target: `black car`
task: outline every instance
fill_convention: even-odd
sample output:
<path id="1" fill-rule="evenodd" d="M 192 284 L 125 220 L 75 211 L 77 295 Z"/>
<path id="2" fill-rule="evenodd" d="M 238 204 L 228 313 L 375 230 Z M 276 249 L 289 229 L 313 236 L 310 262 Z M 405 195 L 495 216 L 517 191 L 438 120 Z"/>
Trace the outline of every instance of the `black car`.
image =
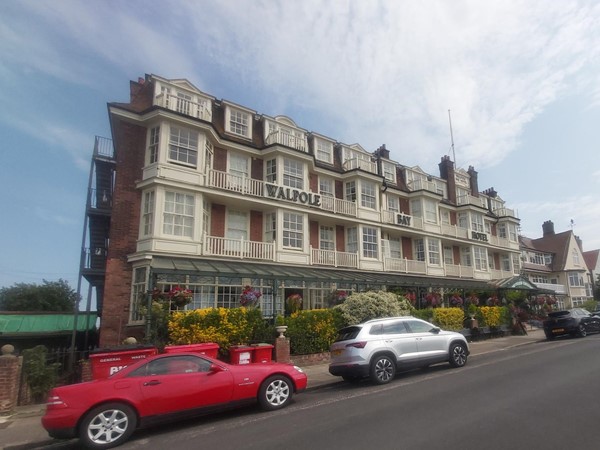
<path id="1" fill-rule="evenodd" d="M 550 340 L 558 336 L 569 334 L 573 336 L 579 336 L 584 337 L 589 333 L 595 333 L 600 332 L 600 317 L 592 314 L 586 310 L 581 308 L 574 308 L 569 310 L 557 311 L 548 313 L 548 319 L 544 321 L 543 326 L 546 338 Z"/>

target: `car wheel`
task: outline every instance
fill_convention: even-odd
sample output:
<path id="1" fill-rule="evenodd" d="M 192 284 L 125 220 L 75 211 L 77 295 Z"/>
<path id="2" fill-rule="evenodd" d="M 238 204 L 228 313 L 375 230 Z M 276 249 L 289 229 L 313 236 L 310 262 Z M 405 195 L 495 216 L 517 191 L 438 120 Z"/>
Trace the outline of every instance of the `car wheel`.
<path id="1" fill-rule="evenodd" d="M 466 347 L 461 343 L 455 343 L 451 345 L 449 353 L 449 361 L 452 367 L 463 367 L 467 362 L 467 356 L 468 356 Z"/>
<path id="2" fill-rule="evenodd" d="M 293 387 L 291 382 L 287 377 L 280 375 L 275 375 L 264 381 L 259 391 L 259 403 L 264 410 L 276 410 L 284 407 L 291 401 L 293 393 Z"/>
<path id="3" fill-rule="evenodd" d="M 587 331 L 585 327 L 585 326 L 580 324 L 578 328 L 578 335 L 581 337 L 586 337 L 587 335 Z"/>
<path id="4" fill-rule="evenodd" d="M 394 361 L 388 356 L 384 355 L 375 357 L 371 364 L 370 371 L 370 377 L 373 382 L 377 384 L 385 384 L 389 382 L 394 378 L 396 371 L 396 366 Z"/>
<path id="5" fill-rule="evenodd" d="M 555 335 L 550 334 L 546 334 L 546 339 L 549 340 L 553 340 L 555 339 Z"/>
<path id="6" fill-rule="evenodd" d="M 120 445 L 130 437 L 137 425 L 137 416 L 133 409 L 127 405 L 119 403 L 109 403 L 97 407 L 88 412 L 85 416 L 81 424 L 79 431 L 79 436 L 81 441 L 87 448 L 100 449 L 105 449 L 114 447 Z"/>

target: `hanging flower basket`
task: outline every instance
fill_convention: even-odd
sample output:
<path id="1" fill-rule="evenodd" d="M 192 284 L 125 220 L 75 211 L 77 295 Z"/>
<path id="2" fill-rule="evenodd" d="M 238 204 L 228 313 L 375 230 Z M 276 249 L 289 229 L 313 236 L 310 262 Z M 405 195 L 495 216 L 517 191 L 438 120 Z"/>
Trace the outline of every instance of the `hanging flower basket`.
<path id="1" fill-rule="evenodd" d="M 244 287 L 244 288 L 240 297 L 240 302 L 241 306 L 246 307 L 256 307 L 262 294 L 259 290 L 255 289 L 248 285 Z"/>
<path id="2" fill-rule="evenodd" d="M 464 303 L 463 299 L 461 298 L 459 294 L 454 294 L 450 297 L 449 302 L 452 307 L 462 307 Z"/>
<path id="3" fill-rule="evenodd" d="M 168 295 L 171 303 L 178 307 L 183 307 L 190 303 L 193 298 L 193 293 L 191 290 L 177 286 L 169 291 Z"/>

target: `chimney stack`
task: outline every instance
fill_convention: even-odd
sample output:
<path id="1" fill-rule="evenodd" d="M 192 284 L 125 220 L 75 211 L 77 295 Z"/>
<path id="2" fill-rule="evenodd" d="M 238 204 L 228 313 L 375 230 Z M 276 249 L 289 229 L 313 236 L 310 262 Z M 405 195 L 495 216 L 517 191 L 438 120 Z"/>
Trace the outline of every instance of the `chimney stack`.
<path id="1" fill-rule="evenodd" d="M 543 230 L 543 237 L 551 236 L 555 234 L 554 225 L 552 221 L 549 220 L 544 222 L 542 226 Z"/>

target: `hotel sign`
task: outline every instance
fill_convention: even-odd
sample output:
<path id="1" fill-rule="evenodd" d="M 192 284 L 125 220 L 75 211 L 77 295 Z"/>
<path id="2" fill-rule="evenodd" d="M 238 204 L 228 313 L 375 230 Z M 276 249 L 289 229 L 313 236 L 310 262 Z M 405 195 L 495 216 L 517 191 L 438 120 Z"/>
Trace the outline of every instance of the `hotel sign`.
<path id="1" fill-rule="evenodd" d="M 471 238 L 474 240 L 485 242 L 489 242 L 487 233 L 472 231 L 471 234 Z"/>
<path id="2" fill-rule="evenodd" d="M 311 193 L 287 187 L 278 186 L 270 184 L 265 184 L 266 188 L 266 197 L 270 198 L 290 201 L 296 203 L 305 204 L 310 206 L 321 207 L 321 194 Z"/>

